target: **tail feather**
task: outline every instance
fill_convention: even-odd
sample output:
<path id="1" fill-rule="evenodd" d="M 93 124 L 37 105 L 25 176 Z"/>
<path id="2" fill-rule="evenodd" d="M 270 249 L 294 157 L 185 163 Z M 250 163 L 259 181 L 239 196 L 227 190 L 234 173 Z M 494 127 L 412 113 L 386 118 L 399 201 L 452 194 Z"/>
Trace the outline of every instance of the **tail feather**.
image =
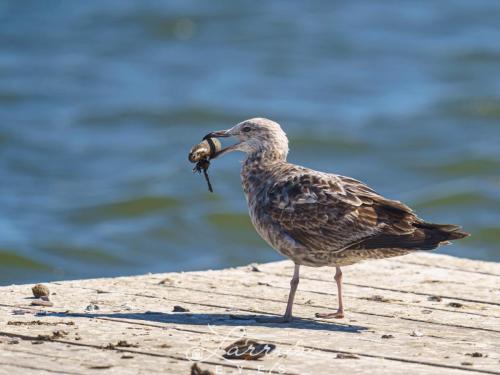
<path id="1" fill-rule="evenodd" d="M 450 224 L 437 224 L 425 222 L 415 224 L 415 227 L 430 231 L 437 231 L 441 235 L 447 237 L 445 240 L 453 240 L 465 238 L 470 236 L 470 234 L 462 230 L 461 226 Z"/>
<path id="2" fill-rule="evenodd" d="M 401 235 L 390 233 L 381 233 L 365 239 L 348 248 L 351 249 L 373 249 L 394 248 L 412 250 L 432 250 L 443 244 L 449 243 L 449 241 L 464 238 L 471 235 L 463 231 L 460 226 L 447 224 L 438 224 L 423 222 L 418 222 L 414 224 L 415 229 L 413 233 Z"/>

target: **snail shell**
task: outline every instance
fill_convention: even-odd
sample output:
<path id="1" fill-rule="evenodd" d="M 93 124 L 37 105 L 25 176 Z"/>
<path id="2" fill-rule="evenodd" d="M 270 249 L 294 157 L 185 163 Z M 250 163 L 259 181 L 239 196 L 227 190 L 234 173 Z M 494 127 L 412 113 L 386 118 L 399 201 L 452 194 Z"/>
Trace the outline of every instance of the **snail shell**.
<path id="1" fill-rule="evenodd" d="M 220 141 L 216 138 L 207 138 L 192 148 L 190 152 L 188 157 L 190 162 L 195 163 L 199 162 L 201 160 L 205 159 L 209 159 L 222 149 Z"/>

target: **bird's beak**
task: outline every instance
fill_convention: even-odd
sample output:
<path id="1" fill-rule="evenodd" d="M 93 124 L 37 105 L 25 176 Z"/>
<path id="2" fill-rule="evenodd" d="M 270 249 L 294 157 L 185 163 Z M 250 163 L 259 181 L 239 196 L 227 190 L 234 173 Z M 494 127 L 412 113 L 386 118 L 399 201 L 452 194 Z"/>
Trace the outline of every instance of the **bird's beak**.
<path id="1" fill-rule="evenodd" d="M 221 130 L 223 131 L 218 131 L 212 132 L 206 135 L 203 139 L 205 140 L 208 138 L 222 138 L 231 137 L 230 130 Z M 215 159 L 223 154 L 233 151 L 237 151 L 239 146 L 241 142 L 235 144 L 228 147 L 222 149 L 218 152 L 213 155 L 212 155 L 211 159 Z"/>
<path id="2" fill-rule="evenodd" d="M 205 140 L 208 138 L 217 138 L 228 137 L 232 136 L 230 135 L 228 130 L 221 130 L 223 131 L 218 131 L 212 132 L 203 137 L 203 140 Z"/>

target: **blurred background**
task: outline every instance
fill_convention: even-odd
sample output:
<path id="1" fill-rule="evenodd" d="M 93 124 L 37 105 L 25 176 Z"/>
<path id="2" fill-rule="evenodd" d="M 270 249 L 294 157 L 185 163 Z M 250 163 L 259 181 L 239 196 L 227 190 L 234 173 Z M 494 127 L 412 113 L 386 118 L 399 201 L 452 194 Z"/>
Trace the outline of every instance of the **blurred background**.
<path id="1" fill-rule="evenodd" d="M 280 122 L 291 139 L 290 161 L 321 170 L 347 175 L 363 180 L 388 197 L 405 201 L 429 221 L 460 224 L 473 234 L 471 238 L 440 249 L 439 253 L 500 262 L 500 1 L 335 1 L 319 0 L 298 2 L 173 0 L 165 1 L 1 1 L 0 5 L 0 284 L 226 267 L 282 259 L 253 232 L 239 180 L 239 154 L 233 154 L 213 163 L 210 171 L 216 194 L 210 194 L 202 177 L 192 174 L 186 153 L 209 131 L 227 128 L 249 117 L 264 116 Z"/>

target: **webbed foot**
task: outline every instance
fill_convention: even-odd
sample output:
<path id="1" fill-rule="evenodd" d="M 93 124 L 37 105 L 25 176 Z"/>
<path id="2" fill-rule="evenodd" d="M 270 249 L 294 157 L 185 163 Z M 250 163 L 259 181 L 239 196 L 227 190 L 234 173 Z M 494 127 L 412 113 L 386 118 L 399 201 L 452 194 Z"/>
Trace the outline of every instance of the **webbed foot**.
<path id="1" fill-rule="evenodd" d="M 332 313 L 317 313 L 314 315 L 318 318 L 329 319 L 340 319 L 344 318 L 344 312 L 340 310 L 336 311 L 338 312 Z"/>

